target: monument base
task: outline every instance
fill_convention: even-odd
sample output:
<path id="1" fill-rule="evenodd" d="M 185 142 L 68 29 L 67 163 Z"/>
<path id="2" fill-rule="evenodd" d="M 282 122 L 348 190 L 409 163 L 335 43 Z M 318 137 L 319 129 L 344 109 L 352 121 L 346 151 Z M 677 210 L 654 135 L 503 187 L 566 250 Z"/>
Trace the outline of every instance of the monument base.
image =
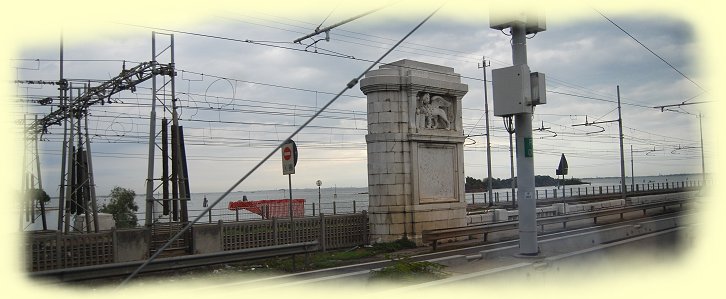
<path id="1" fill-rule="evenodd" d="M 466 226 L 466 205 L 464 199 L 463 147 L 464 141 L 461 114 L 461 99 L 469 88 L 460 82 L 460 77 L 452 68 L 408 60 L 402 60 L 382 66 L 377 70 L 368 72 L 360 85 L 367 98 L 368 135 L 366 135 L 368 163 L 370 241 L 374 243 L 391 242 L 405 237 L 421 245 L 421 231 Z"/>

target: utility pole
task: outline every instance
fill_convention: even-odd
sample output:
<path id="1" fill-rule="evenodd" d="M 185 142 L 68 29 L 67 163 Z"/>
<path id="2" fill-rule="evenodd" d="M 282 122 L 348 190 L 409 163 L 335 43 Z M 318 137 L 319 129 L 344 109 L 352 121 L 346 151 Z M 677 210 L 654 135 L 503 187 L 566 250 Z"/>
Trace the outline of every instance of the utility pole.
<path id="1" fill-rule="evenodd" d="M 626 193 L 625 170 L 625 164 L 623 142 L 624 137 L 622 127 L 622 116 L 621 112 L 620 91 L 619 86 L 617 86 L 617 101 L 618 119 L 614 120 L 588 122 L 586 117 L 585 123 L 579 124 L 574 124 L 571 126 L 588 126 L 607 123 L 618 122 L 619 132 L 620 168 L 621 197 L 622 199 L 626 199 Z"/>
<path id="2" fill-rule="evenodd" d="M 59 203 L 57 225 L 57 231 L 62 232 L 64 228 L 63 225 L 64 221 L 63 221 L 66 205 L 65 206 L 66 171 L 67 137 L 68 129 L 67 131 L 68 119 L 68 109 L 64 107 L 68 104 L 67 93 L 67 85 L 59 85 L 59 100 L 60 104 L 59 109 L 65 111 L 63 115 L 63 142 L 61 145 L 62 149 L 61 162 L 61 172 L 59 190 Z M 59 81 L 64 83 L 63 64 L 64 66 L 63 43 L 63 34 L 61 31 L 60 42 L 60 51 L 59 64 L 60 68 L 59 73 Z"/>
<path id="3" fill-rule="evenodd" d="M 154 195 L 153 197 L 154 183 L 155 150 L 156 146 L 155 140 L 156 132 L 156 101 L 157 103 L 156 94 L 157 86 L 156 77 L 154 76 L 152 80 L 152 89 L 153 93 L 150 113 L 149 130 L 147 169 L 147 175 L 145 195 L 145 226 L 150 227 L 153 223 Z M 156 71 L 156 46 L 155 33 L 152 33 L 152 71 Z M 165 155 L 163 158 L 168 159 Z"/>
<path id="4" fill-rule="evenodd" d="M 545 95 L 544 74 L 531 73 L 527 64 L 526 35 L 546 30 L 544 16 L 521 13 L 502 17 L 498 15 L 490 14 L 490 28 L 498 30 L 503 30 L 510 27 L 513 67 L 492 70 L 495 116 L 514 116 L 514 122 L 516 133 L 517 177 L 517 191 L 519 219 L 519 254 L 526 256 L 535 256 L 539 254 L 539 249 L 537 238 L 535 184 L 532 120 L 535 105 L 546 103 Z"/>
<path id="5" fill-rule="evenodd" d="M 701 150 L 702 162 L 702 175 L 703 183 L 705 186 L 706 182 L 705 159 L 704 152 L 703 138 L 702 125 L 702 115 L 700 112 L 698 116 L 699 120 L 700 141 Z"/>
<path id="6" fill-rule="evenodd" d="M 517 196 L 520 200 L 519 207 L 519 216 L 520 254 L 527 255 L 537 255 L 539 251 L 537 240 L 536 211 L 536 203 L 533 195 L 535 190 L 534 171 L 532 129 L 532 115 L 533 111 L 530 110 L 524 113 L 515 114 L 514 119 L 516 131 L 517 178 Z M 527 65 L 526 38 L 525 24 L 518 22 L 513 24 L 511 28 L 513 65 Z"/>
<path id="7" fill-rule="evenodd" d="M 516 199 L 516 186 L 515 179 L 514 162 L 513 143 L 512 136 L 515 132 L 513 125 L 513 118 L 510 116 L 508 116 L 503 118 L 505 128 L 509 134 L 509 142 L 510 164 L 510 182 L 511 188 L 512 202 L 513 208 L 517 208 Z"/>
<path id="8" fill-rule="evenodd" d="M 486 60 L 484 56 L 482 58 L 482 64 L 484 83 L 483 81 L 484 86 L 485 112 L 485 120 L 487 161 L 487 175 L 488 180 L 487 186 L 489 201 L 489 206 L 493 206 L 493 199 L 492 180 L 491 157 L 490 135 L 489 120 L 488 98 L 487 85 L 487 79 L 486 68 L 488 65 Z"/>
<path id="9" fill-rule="evenodd" d="M 43 190 L 40 162 L 38 143 L 39 141 L 37 131 L 33 139 L 34 143 L 34 157 L 36 164 L 37 185 L 39 190 Z M 42 226 L 44 231 L 47 230 L 47 224 L 45 204 L 44 200 L 40 200 L 40 204 L 42 221 Z M 37 115 L 34 116 L 37 122 Z"/>
<path id="10" fill-rule="evenodd" d="M 624 155 L 623 142 L 624 136 L 623 138 L 622 119 L 621 110 L 620 89 L 618 84 L 617 88 L 618 110 L 618 116 L 619 136 L 620 154 L 621 176 L 621 193 L 622 199 L 626 199 L 626 194 L 627 192 L 625 180 L 625 168 Z"/>
<path id="11" fill-rule="evenodd" d="M 697 117 L 699 118 L 700 141 L 701 145 L 702 167 L 702 175 L 703 183 L 706 184 L 705 160 L 704 155 L 703 139 L 702 128 L 702 115 L 700 112 Z M 652 107 L 659 109 L 663 112 L 667 110 L 673 111 L 666 108 L 673 107 L 679 107 L 687 105 L 699 104 L 710 103 L 710 101 L 693 102 L 687 103 L 688 99 L 679 104 L 676 104 L 657 106 Z"/>
<path id="12" fill-rule="evenodd" d="M 636 189 L 635 185 L 634 172 L 634 161 L 633 152 L 633 148 L 632 143 L 630 147 L 631 153 L 631 191 L 635 191 Z"/>

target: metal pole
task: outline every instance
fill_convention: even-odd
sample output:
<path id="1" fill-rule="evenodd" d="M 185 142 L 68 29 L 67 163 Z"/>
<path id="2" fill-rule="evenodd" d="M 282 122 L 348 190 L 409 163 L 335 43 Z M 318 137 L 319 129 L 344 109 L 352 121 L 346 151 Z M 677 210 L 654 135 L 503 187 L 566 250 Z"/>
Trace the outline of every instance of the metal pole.
<path id="1" fill-rule="evenodd" d="M 63 125 L 63 140 L 62 147 L 60 180 L 59 191 L 59 203 L 57 225 L 57 230 L 62 233 L 63 229 L 63 215 L 66 207 L 65 205 L 66 171 L 67 139 L 68 111 L 67 102 L 67 86 L 64 84 L 59 87 L 60 106 L 59 108 L 64 110 Z M 63 36 L 61 32 L 60 45 L 60 81 L 63 82 Z"/>
<path id="2" fill-rule="evenodd" d="M 87 181 L 88 171 L 83 148 L 85 143 L 83 142 L 84 136 L 82 130 L 82 112 L 84 108 L 80 107 L 83 104 L 79 104 L 77 115 L 77 134 L 78 138 L 77 149 L 78 156 L 77 161 L 79 171 L 77 172 L 78 180 L 78 187 L 76 188 L 77 196 L 81 202 L 83 211 L 86 232 L 91 233 L 91 216 L 89 213 L 89 209 L 87 193 Z M 88 85 L 84 84 L 83 90 L 83 94 L 85 94 L 90 86 L 90 81 Z"/>
<path id="3" fill-rule="evenodd" d="M 321 188 L 322 187 L 318 186 L 319 192 L 318 204 L 319 210 L 322 206 L 321 205 Z"/>
<path id="4" fill-rule="evenodd" d="M 516 199 L 515 181 L 514 162 L 514 157 L 513 146 L 512 135 L 515 131 L 513 127 L 512 116 L 508 116 L 503 119 L 505 124 L 505 128 L 509 134 L 509 142 L 510 164 L 510 181 L 512 197 L 512 204 L 513 208 L 517 208 Z"/>
<path id="5" fill-rule="evenodd" d="M 156 114 L 156 99 L 157 101 L 156 75 L 154 75 L 152 79 L 152 99 L 150 117 L 148 149 L 147 179 L 146 182 L 146 193 L 145 226 L 150 227 L 153 222 L 153 215 L 154 199 L 153 195 L 154 183 L 153 177 L 154 173 L 155 138 L 156 132 L 155 126 Z M 152 31 L 152 73 L 157 74 L 156 50 L 155 39 L 156 33 Z"/>
<path id="6" fill-rule="evenodd" d="M 704 149 L 703 142 L 702 123 L 702 115 L 703 114 L 699 113 L 699 120 L 700 140 L 701 149 L 702 165 L 702 176 L 703 182 L 705 185 L 706 181 L 705 162 Z"/>
<path id="7" fill-rule="evenodd" d="M 293 209 L 292 204 L 293 206 L 293 201 L 291 183 L 291 174 L 288 174 L 289 190 L 289 206 L 290 226 L 290 239 L 294 244 L 294 230 L 293 213 Z"/>
<path id="8" fill-rule="evenodd" d="M 29 138 L 27 132 L 28 132 L 27 119 L 27 113 L 23 116 L 23 120 L 22 124 L 25 131 L 23 137 L 23 143 L 22 172 L 22 177 L 21 175 L 22 183 L 22 191 L 28 193 L 32 187 L 30 184 L 28 177 L 28 165 L 27 167 L 28 151 L 30 150 L 28 147 Z M 30 222 L 32 218 L 30 215 L 30 209 L 32 209 L 32 203 L 33 199 L 31 195 L 23 198 L 20 210 L 21 214 L 20 231 L 23 231 L 23 226 L 24 224 L 22 215 L 25 215 L 25 222 Z"/>
<path id="9" fill-rule="evenodd" d="M 537 255 L 539 251 L 537 240 L 536 213 L 535 200 L 533 195 L 535 190 L 534 173 L 533 141 L 532 136 L 532 110 L 523 113 L 515 115 L 516 143 L 517 167 L 517 196 L 520 202 L 518 207 L 519 215 L 519 252 L 523 255 Z M 513 65 L 527 65 L 526 37 L 525 23 L 517 22 L 511 26 Z"/>
<path id="10" fill-rule="evenodd" d="M 484 86 L 485 112 L 486 143 L 487 159 L 487 166 L 488 182 L 487 186 L 489 197 L 489 206 L 493 206 L 493 200 L 492 193 L 493 195 L 492 184 L 491 154 L 490 138 L 489 117 L 488 103 L 487 82 L 487 76 L 486 72 L 487 62 L 484 56 L 482 59 L 482 64 L 484 83 L 483 81 Z"/>
<path id="11" fill-rule="evenodd" d="M 634 173 L 634 161 L 633 152 L 633 148 L 632 143 L 630 147 L 631 151 L 631 182 L 632 186 L 631 187 L 631 191 L 635 191 L 636 190 L 635 186 Z"/>
<path id="12" fill-rule="evenodd" d="M 622 121 L 621 110 L 620 93 L 619 84 L 617 87 L 618 111 L 618 116 L 619 136 L 620 154 L 621 176 L 621 191 L 622 199 L 626 199 L 626 194 L 627 192 L 625 180 L 625 164 L 624 159 L 623 138 Z"/>
<path id="13" fill-rule="evenodd" d="M 34 136 L 34 145 L 35 153 L 34 157 L 36 162 L 36 167 L 38 187 L 39 190 L 43 190 L 40 163 L 38 147 L 38 134 L 36 129 Z M 47 230 L 47 223 L 45 206 L 45 202 L 42 200 L 39 201 L 40 205 L 43 230 Z M 35 123 L 37 123 L 38 118 L 35 114 Z"/>
<path id="14" fill-rule="evenodd" d="M 171 91 L 172 113 L 172 130 L 177 130 L 176 140 L 176 144 L 173 144 L 173 151 L 176 151 L 177 160 L 172 163 L 173 166 L 177 171 L 179 183 L 179 192 L 180 221 L 187 222 L 188 218 L 187 201 L 191 200 L 191 196 L 189 190 L 189 185 L 187 173 L 185 169 L 186 165 L 186 158 L 182 144 L 184 139 L 183 134 L 183 130 L 179 125 L 179 124 L 175 93 L 175 58 L 174 35 L 169 33 L 170 43 L 169 47 L 170 53 L 170 79 Z"/>
<path id="15" fill-rule="evenodd" d="M 68 205 L 64 214 L 64 232 L 68 233 L 70 229 L 70 224 L 71 210 L 74 205 L 72 195 L 74 186 L 75 158 L 74 160 L 75 154 L 73 148 L 74 137 L 73 122 L 73 114 L 71 100 L 73 97 L 73 88 L 71 84 L 70 89 L 70 96 L 67 102 L 67 110 L 68 120 L 70 123 L 68 130 L 70 134 L 68 141 L 67 164 L 69 173 L 68 173 L 66 190 L 66 198 L 68 202 Z"/>
<path id="16" fill-rule="evenodd" d="M 91 142 L 88 133 L 88 113 L 85 116 L 85 127 L 86 149 L 86 165 L 87 169 L 89 193 L 91 198 L 91 203 L 93 219 L 94 227 L 94 232 L 99 232 L 98 212 L 98 208 L 95 189 L 95 185 L 93 173 L 92 159 Z"/>

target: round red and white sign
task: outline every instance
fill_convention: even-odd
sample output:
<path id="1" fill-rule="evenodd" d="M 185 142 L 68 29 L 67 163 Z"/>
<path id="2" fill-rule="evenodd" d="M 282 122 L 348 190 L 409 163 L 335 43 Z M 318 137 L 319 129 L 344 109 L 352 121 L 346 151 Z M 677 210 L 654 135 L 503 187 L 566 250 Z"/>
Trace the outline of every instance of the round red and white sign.
<path id="1" fill-rule="evenodd" d="M 284 147 L 283 152 L 283 156 L 284 160 L 290 160 L 292 157 L 292 151 L 290 147 Z"/>

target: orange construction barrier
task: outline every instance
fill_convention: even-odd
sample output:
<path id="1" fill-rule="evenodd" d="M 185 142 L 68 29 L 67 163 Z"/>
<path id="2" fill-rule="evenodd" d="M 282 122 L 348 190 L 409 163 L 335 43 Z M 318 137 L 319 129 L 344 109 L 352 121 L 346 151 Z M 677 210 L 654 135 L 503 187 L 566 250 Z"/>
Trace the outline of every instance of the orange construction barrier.
<path id="1" fill-rule="evenodd" d="M 289 218 L 289 209 L 290 199 L 276 199 L 276 200 L 238 201 L 233 201 L 229 202 L 228 207 L 229 210 L 237 210 L 242 209 L 247 210 L 255 214 L 262 216 L 263 219 L 278 218 Z M 304 217 L 304 209 L 305 199 L 293 199 L 292 202 L 293 217 Z"/>

